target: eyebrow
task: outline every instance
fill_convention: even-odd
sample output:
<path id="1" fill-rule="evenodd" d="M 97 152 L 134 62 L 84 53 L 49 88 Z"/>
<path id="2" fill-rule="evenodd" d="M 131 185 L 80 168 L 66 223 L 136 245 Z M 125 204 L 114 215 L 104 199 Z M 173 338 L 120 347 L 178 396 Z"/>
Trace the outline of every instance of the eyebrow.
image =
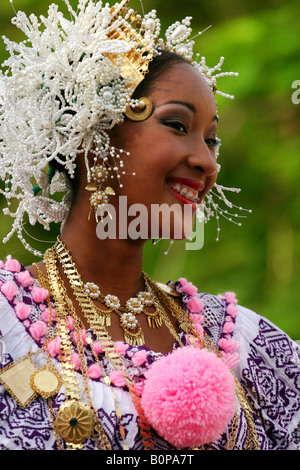
<path id="1" fill-rule="evenodd" d="M 177 104 L 182 105 L 188 108 L 189 109 L 194 113 L 196 112 L 196 107 L 192 104 L 188 102 L 177 100 L 174 100 L 164 103 L 164 105 L 173 104 Z M 212 121 L 214 121 L 218 122 L 219 120 L 219 119 L 218 115 L 214 115 Z"/>

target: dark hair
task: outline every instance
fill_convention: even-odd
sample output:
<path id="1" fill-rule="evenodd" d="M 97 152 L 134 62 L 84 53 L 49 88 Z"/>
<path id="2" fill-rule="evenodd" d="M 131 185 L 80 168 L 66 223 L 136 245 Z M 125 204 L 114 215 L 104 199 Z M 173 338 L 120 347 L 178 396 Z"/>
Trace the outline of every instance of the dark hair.
<path id="1" fill-rule="evenodd" d="M 156 56 L 153 59 L 149 64 L 148 72 L 143 80 L 136 89 L 132 97 L 134 99 L 138 99 L 143 96 L 147 96 L 155 85 L 155 84 L 168 69 L 173 65 L 181 63 L 189 63 L 186 59 L 172 52 L 163 50 Z"/>

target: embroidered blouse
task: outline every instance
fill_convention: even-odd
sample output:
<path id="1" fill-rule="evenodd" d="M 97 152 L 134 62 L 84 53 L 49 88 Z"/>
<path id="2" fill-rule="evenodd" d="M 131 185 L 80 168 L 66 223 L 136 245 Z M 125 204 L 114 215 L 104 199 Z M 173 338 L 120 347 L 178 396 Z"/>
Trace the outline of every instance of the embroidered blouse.
<path id="1" fill-rule="evenodd" d="M 199 330 L 203 328 L 221 352 L 225 362 L 231 367 L 245 391 L 251 407 L 260 446 L 262 450 L 300 450 L 300 347 L 283 332 L 266 319 L 238 304 L 232 291 L 218 296 L 198 292 L 195 287 L 184 279 L 180 279 L 171 286 L 180 294 L 183 308 L 191 315 Z M 49 312 L 46 300 L 47 293 L 20 263 L 8 256 L 6 262 L 0 262 L 0 371 L 31 352 L 39 352 L 45 343 Z M 121 421 L 128 447 L 133 450 L 143 450 L 143 444 L 138 423 L 138 416 L 123 378 L 112 366 L 91 330 L 81 330 L 87 359 L 90 388 L 95 408 L 113 450 L 122 450 L 124 444 L 120 430 L 115 399 L 121 412 Z M 47 400 L 40 397 L 35 398 L 28 407 L 22 408 L 0 382 L 0 450 L 56 450 L 58 445 L 53 429 Z M 161 358 L 162 354 L 154 352 L 145 346 L 133 346 L 118 341 L 115 345 L 136 385 L 136 389 L 142 393 L 145 374 L 153 362 Z M 245 449 L 247 437 L 247 422 L 243 409 L 239 408 L 239 420 L 237 436 L 234 449 Z M 48 346 L 48 351 L 56 368 L 60 371 L 60 364 L 57 358 L 60 350 L 59 338 L 55 337 Z M 212 443 L 210 448 L 214 450 L 226 450 L 231 428 L 230 424 L 219 440 Z M 155 450 L 173 450 L 172 446 L 152 430 Z M 63 385 L 56 396 L 52 398 L 52 407 L 54 415 L 65 399 Z M 84 450 L 98 450 L 96 442 L 91 436 L 84 444 Z M 79 369 L 79 357 L 76 351 L 76 339 L 73 335 L 74 348 L 73 361 L 75 368 Z M 95 361 L 86 337 L 91 337 L 99 362 Z M 180 334 L 183 343 L 188 345 L 189 339 L 182 330 Z M 111 387 L 104 383 L 103 371 L 110 377 Z M 43 361 L 43 354 L 37 354 L 35 361 Z M 77 376 L 80 382 L 81 376 L 78 369 Z M 55 309 L 52 313 L 55 324 Z M 174 349 L 179 346 L 175 342 Z"/>

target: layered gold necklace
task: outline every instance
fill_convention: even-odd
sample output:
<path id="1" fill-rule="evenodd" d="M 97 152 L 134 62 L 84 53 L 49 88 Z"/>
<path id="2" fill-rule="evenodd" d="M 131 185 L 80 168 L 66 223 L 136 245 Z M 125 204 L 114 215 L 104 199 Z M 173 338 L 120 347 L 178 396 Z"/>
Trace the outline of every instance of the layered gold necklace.
<path id="1" fill-rule="evenodd" d="M 72 258 L 64 244 L 58 239 L 57 243 L 45 253 L 44 261 L 47 273 L 47 279 L 43 279 L 53 297 L 58 317 L 57 332 L 60 336 L 63 353 L 60 358 L 63 380 L 66 390 L 66 401 L 59 409 L 55 417 L 52 408 L 53 428 L 57 435 L 57 440 L 62 439 L 70 449 L 81 449 L 86 439 L 93 435 L 100 449 L 109 450 L 111 446 L 94 409 L 93 403 L 90 391 L 84 348 L 79 332 L 82 326 L 70 299 L 67 295 L 65 286 L 59 274 L 58 263 L 62 266 L 77 301 L 87 322 L 99 341 L 106 356 L 114 368 L 122 373 L 127 387 L 139 417 L 139 425 L 144 447 L 147 451 L 154 449 L 151 430 L 141 406 L 140 397 L 119 353 L 105 328 L 109 324 L 107 311 L 113 306 L 102 311 L 92 302 L 96 298 L 103 301 L 107 299 L 94 288 L 92 297 L 90 287 L 84 284 Z M 207 335 L 200 336 L 195 327 L 192 319 L 176 301 L 155 283 L 144 273 L 145 291 L 141 292 L 136 298 L 146 300 L 143 310 L 134 313 L 140 314 L 146 307 L 155 306 L 154 312 L 147 312 L 153 315 L 148 323 L 150 327 L 157 327 L 164 323 L 180 346 L 184 346 L 167 314 L 166 310 L 176 317 L 183 332 L 197 339 L 200 345 L 220 355 L 219 351 L 211 342 Z M 79 383 L 71 358 L 71 346 L 70 333 L 67 326 L 67 315 L 72 315 L 78 335 L 78 350 L 80 355 L 84 395 L 87 403 L 82 402 Z M 251 449 L 259 449 L 259 445 L 252 415 L 252 411 L 245 394 L 236 378 L 236 395 L 245 414 L 248 426 L 248 436 L 246 448 Z M 228 449 L 233 449 L 236 442 L 239 425 L 239 414 L 238 409 L 233 419 L 232 427 L 228 444 Z M 116 396 L 111 387 L 115 403 L 124 449 L 128 449 L 125 437 L 125 432 L 121 424 L 121 413 L 118 407 Z M 141 336 L 139 328 L 129 334 L 134 344 L 139 344 Z M 110 378 L 104 374 L 104 382 L 110 386 Z M 128 334 L 127 326 L 124 330 L 124 339 Z M 118 304 L 119 313 L 123 312 Z M 131 305 L 135 304 L 131 298 Z M 133 333 L 137 335 L 132 338 Z"/>

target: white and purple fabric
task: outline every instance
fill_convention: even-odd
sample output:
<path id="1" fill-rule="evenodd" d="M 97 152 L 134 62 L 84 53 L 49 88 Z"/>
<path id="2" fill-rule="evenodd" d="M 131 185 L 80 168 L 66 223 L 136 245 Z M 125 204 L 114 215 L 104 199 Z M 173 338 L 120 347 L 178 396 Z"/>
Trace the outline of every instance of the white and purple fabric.
<path id="1" fill-rule="evenodd" d="M 266 319 L 251 311 L 238 305 L 234 294 L 230 292 L 217 296 L 196 291 L 194 286 L 183 278 L 171 285 L 181 294 L 183 308 L 190 314 L 197 324 L 197 314 L 199 319 L 199 331 L 203 328 L 220 350 L 226 362 L 233 370 L 244 389 L 252 408 L 260 446 L 264 450 L 300 450 L 300 347 L 283 332 Z M 47 293 L 21 264 L 9 256 L 0 266 L 0 369 L 28 354 L 39 350 L 45 342 L 49 312 L 46 300 Z M 37 397 L 27 408 L 22 409 L 0 383 L 0 450 L 57 450 L 57 445 L 46 400 Z M 103 376 L 87 343 L 85 349 L 87 359 L 89 379 L 94 405 L 113 450 L 123 450 L 123 443 L 115 410 L 115 402 L 110 388 L 103 381 Z M 122 415 L 121 421 L 125 431 L 127 444 L 131 450 L 143 450 L 143 445 L 138 424 L 138 416 L 122 376 L 114 370 L 91 330 L 82 330 L 83 342 L 88 334 L 92 338 L 103 370 L 110 376 Z M 163 355 L 152 351 L 145 346 L 134 347 L 119 341 L 116 346 L 138 390 L 142 393 L 145 373 L 154 362 Z M 240 418 L 235 450 L 244 450 L 247 440 L 247 423 L 243 410 L 239 408 Z M 57 358 L 60 346 L 59 338 L 54 338 L 48 349 L 56 368 L 61 369 Z M 172 446 L 152 430 L 155 450 L 173 450 Z M 226 449 L 231 425 L 218 441 L 212 442 L 211 449 L 216 450 Z M 52 399 L 54 414 L 65 399 L 64 388 Z M 80 382 L 79 357 L 76 351 L 76 341 L 74 336 L 74 349 L 73 360 Z M 96 443 L 91 436 L 84 445 L 84 449 L 98 450 Z M 181 331 L 181 341 L 188 345 L 189 338 Z M 53 309 L 53 333 L 55 330 L 55 309 Z M 38 354 L 36 360 L 43 361 L 43 354 Z M 70 318 L 70 331 L 73 324 Z"/>

